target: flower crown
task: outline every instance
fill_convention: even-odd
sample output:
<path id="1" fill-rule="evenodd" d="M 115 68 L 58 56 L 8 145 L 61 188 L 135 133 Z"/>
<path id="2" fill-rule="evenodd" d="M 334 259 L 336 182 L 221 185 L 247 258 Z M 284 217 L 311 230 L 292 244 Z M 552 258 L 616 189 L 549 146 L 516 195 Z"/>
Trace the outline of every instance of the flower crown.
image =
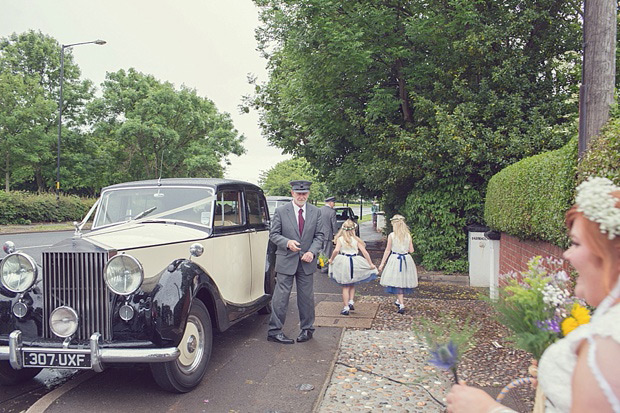
<path id="1" fill-rule="evenodd" d="M 404 221 L 404 217 L 400 216 L 395 216 L 390 219 L 390 221 Z"/>
<path id="2" fill-rule="evenodd" d="M 355 230 L 356 226 L 355 225 L 351 226 L 344 226 L 343 224 L 342 229 L 346 231 L 350 231 Z"/>
<path id="3" fill-rule="evenodd" d="M 620 236 L 620 208 L 616 207 L 618 199 L 610 194 L 612 192 L 620 190 L 620 187 L 614 185 L 612 181 L 606 178 L 598 177 L 591 177 L 580 184 L 577 188 L 576 202 L 578 211 L 583 213 L 586 218 L 599 224 L 600 232 L 608 234 L 608 239 L 613 240 L 616 236 Z"/>

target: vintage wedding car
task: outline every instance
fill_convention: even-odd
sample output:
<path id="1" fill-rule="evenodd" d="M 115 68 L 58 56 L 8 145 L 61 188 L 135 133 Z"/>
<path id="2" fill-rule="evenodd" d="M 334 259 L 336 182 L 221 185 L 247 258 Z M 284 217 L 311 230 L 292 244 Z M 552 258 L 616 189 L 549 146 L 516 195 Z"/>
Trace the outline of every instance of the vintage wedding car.
<path id="1" fill-rule="evenodd" d="M 168 179 L 123 183 L 104 188 L 99 199 L 82 223 L 76 224 L 75 236 L 43 251 L 41 264 L 8 242 L 3 246 L 7 254 L 0 262 L 0 384 L 13 384 L 30 379 L 43 368 L 91 369 L 100 372 L 106 367 L 126 363 L 148 363 L 156 382 L 164 389 L 175 392 L 186 392 L 198 385 L 205 373 L 211 353 L 213 329 L 224 330 L 254 312 L 269 312 L 271 296 L 275 282 L 274 257 L 268 250 L 269 217 L 267 204 L 262 190 L 254 185 L 237 180 L 197 179 Z M 94 210 L 94 220 L 90 231 L 82 233 L 82 228 Z"/>

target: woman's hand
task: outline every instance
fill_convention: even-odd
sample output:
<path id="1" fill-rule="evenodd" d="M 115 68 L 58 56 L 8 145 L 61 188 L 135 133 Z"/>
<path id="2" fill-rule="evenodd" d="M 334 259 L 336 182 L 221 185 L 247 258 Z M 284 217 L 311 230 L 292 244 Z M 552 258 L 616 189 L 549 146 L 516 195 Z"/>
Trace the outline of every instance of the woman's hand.
<path id="1" fill-rule="evenodd" d="M 502 405 L 496 402 L 485 392 L 483 390 L 467 386 L 464 381 L 460 381 L 458 385 L 453 385 L 450 391 L 446 397 L 447 405 L 447 411 L 450 413 L 474 413 L 487 412 L 496 407 L 501 407 Z"/>

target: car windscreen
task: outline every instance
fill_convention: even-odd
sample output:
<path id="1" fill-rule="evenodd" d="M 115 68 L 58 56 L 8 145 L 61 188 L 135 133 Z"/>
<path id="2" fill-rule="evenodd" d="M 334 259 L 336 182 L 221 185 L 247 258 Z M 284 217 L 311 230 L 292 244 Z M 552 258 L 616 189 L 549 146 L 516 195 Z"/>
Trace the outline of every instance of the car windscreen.
<path id="1" fill-rule="evenodd" d="M 119 223 L 141 218 L 154 220 L 158 219 L 167 220 L 176 220 L 189 222 L 211 227 L 211 218 L 212 206 L 215 199 L 214 192 L 211 188 L 197 187 L 136 187 L 134 188 L 124 188 L 109 190 L 103 193 L 94 219 L 93 228 Z"/>

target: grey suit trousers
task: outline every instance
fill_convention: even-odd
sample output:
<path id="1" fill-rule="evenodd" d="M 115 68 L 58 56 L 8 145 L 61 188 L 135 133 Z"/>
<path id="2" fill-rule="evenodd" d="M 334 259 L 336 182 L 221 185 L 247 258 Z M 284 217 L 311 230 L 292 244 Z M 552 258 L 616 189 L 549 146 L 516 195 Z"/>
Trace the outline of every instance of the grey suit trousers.
<path id="1" fill-rule="evenodd" d="M 294 280 L 296 281 L 297 293 L 297 303 L 300 314 L 300 330 L 305 330 L 314 331 L 315 312 L 314 303 L 313 278 L 313 274 L 305 274 L 300 261 L 296 273 L 292 275 L 277 273 L 277 281 L 271 304 L 272 308 L 272 312 L 270 317 L 268 335 L 273 336 L 281 332 L 286 319 L 290 294 L 292 290 Z"/>

